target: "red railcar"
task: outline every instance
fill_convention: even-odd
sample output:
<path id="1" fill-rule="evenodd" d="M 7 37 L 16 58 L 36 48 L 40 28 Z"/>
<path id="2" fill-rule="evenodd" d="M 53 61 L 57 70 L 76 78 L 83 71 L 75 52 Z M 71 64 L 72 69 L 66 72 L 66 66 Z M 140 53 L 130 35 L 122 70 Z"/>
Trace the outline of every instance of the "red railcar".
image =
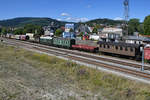
<path id="1" fill-rule="evenodd" d="M 98 51 L 98 47 L 94 46 L 82 45 L 72 45 L 72 48 L 78 50 L 88 51 L 93 52 L 97 52 Z"/>
<path id="2" fill-rule="evenodd" d="M 144 51 L 144 57 L 146 60 L 150 60 L 150 48 L 145 48 Z"/>

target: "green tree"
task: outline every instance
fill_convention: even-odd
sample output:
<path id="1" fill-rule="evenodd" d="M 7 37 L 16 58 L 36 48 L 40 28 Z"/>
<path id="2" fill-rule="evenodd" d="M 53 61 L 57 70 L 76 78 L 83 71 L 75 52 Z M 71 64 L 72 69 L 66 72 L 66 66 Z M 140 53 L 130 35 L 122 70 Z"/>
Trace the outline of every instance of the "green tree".
<path id="1" fill-rule="evenodd" d="M 2 31 L 2 28 L 0 28 L 0 35 Z"/>
<path id="2" fill-rule="evenodd" d="M 73 32 L 75 31 L 71 28 L 69 32 Z"/>
<path id="3" fill-rule="evenodd" d="M 55 36 L 59 36 L 64 32 L 60 29 L 57 29 L 55 32 Z"/>
<path id="4" fill-rule="evenodd" d="M 2 27 L 1 33 L 4 35 L 8 34 L 7 33 L 7 28 L 6 27 Z"/>
<path id="5" fill-rule="evenodd" d="M 84 34 L 84 32 L 80 32 L 79 36 L 81 36 L 81 38 Z"/>
<path id="6" fill-rule="evenodd" d="M 28 25 L 25 25 L 23 33 L 34 33 L 34 37 L 37 38 L 38 38 L 42 35 L 44 34 L 44 30 L 43 30 L 42 26 L 30 24 L 26 24 Z"/>
<path id="7" fill-rule="evenodd" d="M 92 32 L 93 33 L 98 33 L 98 30 L 95 26 Z"/>
<path id="8" fill-rule="evenodd" d="M 25 34 L 24 31 L 24 29 L 23 28 L 19 28 L 15 30 L 14 29 L 14 34 L 17 35 L 21 35 Z"/>
<path id="9" fill-rule="evenodd" d="M 144 34 L 144 25 L 142 24 L 141 23 L 138 27 L 138 31 L 140 34 Z"/>
<path id="10" fill-rule="evenodd" d="M 146 35 L 150 35 L 150 15 L 146 17 L 144 21 L 144 34 Z"/>
<path id="11" fill-rule="evenodd" d="M 37 25 L 35 27 L 34 37 L 36 38 L 40 38 L 41 35 L 44 35 L 44 31 L 42 27 Z"/>
<path id="12" fill-rule="evenodd" d="M 35 30 L 36 26 L 32 24 L 29 24 L 25 25 L 24 29 L 24 33 L 35 33 Z"/>
<path id="13" fill-rule="evenodd" d="M 139 19 L 133 18 L 135 19 L 130 19 L 128 23 L 129 33 L 129 35 L 133 35 L 134 32 L 139 32 L 138 28 L 140 24 Z"/>

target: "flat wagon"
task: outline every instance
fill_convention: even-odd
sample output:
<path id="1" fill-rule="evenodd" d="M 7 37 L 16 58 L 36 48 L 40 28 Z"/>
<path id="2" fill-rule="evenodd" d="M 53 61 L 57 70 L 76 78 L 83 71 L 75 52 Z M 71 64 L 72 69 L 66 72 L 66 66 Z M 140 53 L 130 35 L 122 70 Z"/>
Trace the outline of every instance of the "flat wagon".
<path id="1" fill-rule="evenodd" d="M 98 51 L 98 47 L 94 46 L 84 45 L 72 45 L 72 48 L 77 50 L 86 51 L 93 52 L 97 52 Z"/>

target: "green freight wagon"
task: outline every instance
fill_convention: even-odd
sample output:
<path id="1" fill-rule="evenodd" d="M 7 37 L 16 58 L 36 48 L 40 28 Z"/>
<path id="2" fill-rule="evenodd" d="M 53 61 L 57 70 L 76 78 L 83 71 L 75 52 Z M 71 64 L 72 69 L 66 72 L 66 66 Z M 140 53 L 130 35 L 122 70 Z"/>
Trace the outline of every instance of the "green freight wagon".
<path id="1" fill-rule="evenodd" d="M 53 38 L 53 45 L 59 47 L 68 48 L 72 48 L 72 45 L 75 45 L 75 39 L 63 38 L 55 38 L 57 37 Z"/>
<path id="2" fill-rule="evenodd" d="M 53 43 L 53 38 L 51 37 L 40 37 L 40 42 L 41 44 L 50 45 L 50 47 Z"/>

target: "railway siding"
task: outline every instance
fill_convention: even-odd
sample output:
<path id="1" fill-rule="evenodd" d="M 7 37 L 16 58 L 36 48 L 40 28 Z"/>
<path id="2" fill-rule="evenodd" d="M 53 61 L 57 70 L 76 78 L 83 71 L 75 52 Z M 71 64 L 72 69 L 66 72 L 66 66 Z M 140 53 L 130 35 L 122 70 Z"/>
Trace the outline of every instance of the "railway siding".
<path id="1" fill-rule="evenodd" d="M 116 58 L 113 57 L 113 58 L 108 57 L 100 55 L 91 54 L 83 52 L 76 51 L 66 50 L 68 49 L 59 48 L 48 46 L 43 45 L 39 44 L 34 44 L 36 43 L 32 44 L 34 43 L 24 42 L 23 40 L 23 43 L 26 43 L 31 45 L 38 46 L 49 49 L 51 49 L 59 51 L 66 52 L 71 54 L 75 54 L 85 56 L 91 58 L 93 58 L 106 61 L 106 60 L 110 62 L 114 62 L 120 64 L 122 64 L 126 66 L 130 66 L 138 68 L 141 68 L 142 64 L 134 61 L 132 60 L 133 61 L 126 60 L 128 61 L 124 60 L 123 60 Z M 145 64 L 145 69 L 147 69 L 145 70 L 150 69 L 150 65 L 149 64 Z M 20 42 L 22 42 L 21 40 Z"/>

